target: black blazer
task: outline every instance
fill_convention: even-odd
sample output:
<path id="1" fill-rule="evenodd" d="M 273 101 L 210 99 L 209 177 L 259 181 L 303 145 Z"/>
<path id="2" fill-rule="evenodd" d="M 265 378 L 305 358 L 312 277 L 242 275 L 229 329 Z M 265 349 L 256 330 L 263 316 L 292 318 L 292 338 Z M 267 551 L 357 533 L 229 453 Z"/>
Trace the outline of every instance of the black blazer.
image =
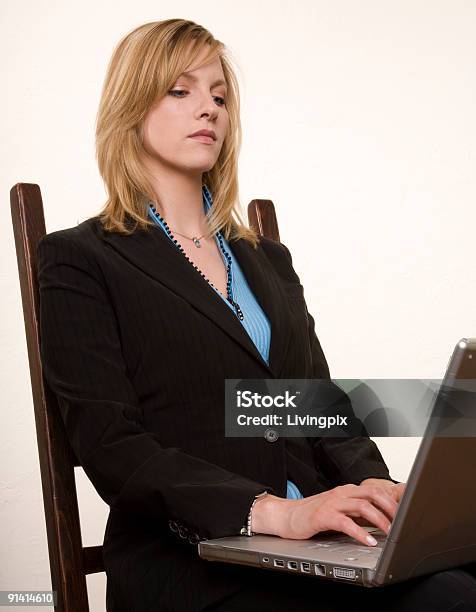
<path id="1" fill-rule="evenodd" d="M 286 480 L 293 480 L 305 497 L 348 482 L 357 484 L 368 477 L 391 478 L 376 444 L 366 436 L 355 438 L 280 438 L 272 443 L 263 438 L 226 438 L 224 434 L 224 380 L 230 378 L 329 378 L 329 370 L 288 249 L 284 245 L 262 237 L 257 251 L 242 239 L 230 245 L 251 288 L 271 323 L 270 364 L 266 364 L 235 314 L 158 226 L 126 236 L 105 232 L 96 216 L 70 228 L 50 233 L 41 239 L 38 247 L 41 355 L 45 378 L 58 399 L 69 440 L 85 472 L 110 510 L 104 541 L 108 610 L 197 610 L 240 587 L 240 575 L 250 569 L 202 560 L 197 553 L 197 540 L 239 534 L 255 495 L 264 490 L 286 498 Z"/>

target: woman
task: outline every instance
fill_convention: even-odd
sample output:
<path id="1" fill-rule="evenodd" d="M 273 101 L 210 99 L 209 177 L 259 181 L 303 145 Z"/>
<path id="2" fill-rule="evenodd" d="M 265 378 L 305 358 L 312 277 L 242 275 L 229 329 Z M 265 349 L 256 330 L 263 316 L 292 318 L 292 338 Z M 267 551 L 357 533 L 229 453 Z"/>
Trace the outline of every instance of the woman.
<path id="1" fill-rule="evenodd" d="M 99 168 L 109 196 L 101 213 L 72 228 L 54 232 L 41 239 L 38 251 L 41 324 L 41 352 L 45 377 L 58 398 L 68 437 L 82 467 L 110 509 L 104 542 L 104 560 L 107 576 L 107 610 L 114 611 L 233 610 L 246 603 L 265 609 L 286 610 L 293 602 L 302 609 L 338 610 L 351 595 L 354 606 L 401 602 L 405 611 L 441 587 L 448 593 L 437 597 L 434 610 L 446 610 L 458 600 L 448 572 L 373 592 L 362 588 L 303 579 L 239 566 L 206 562 L 197 555 L 197 541 L 250 531 L 300 539 L 333 528 L 368 545 L 365 522 L 387 531 L 405 485 L 392 480 L 377 446 L 366 436 L 352 439 L 292 438 L 271 442 L 263 438 L 224 438 L 224 379 L 329 378 L 329 371 L 287 247 L 258 236 L 243 224 L 238 208 L 237 160 L 241 137 L 237 82 L 222 44 L 201 26 L 179 18 L 139 26 L 119 43 L 108 68 L 97 120 L 97 152 Z M 459 570 L 469 589 L 473 577 Z"/>

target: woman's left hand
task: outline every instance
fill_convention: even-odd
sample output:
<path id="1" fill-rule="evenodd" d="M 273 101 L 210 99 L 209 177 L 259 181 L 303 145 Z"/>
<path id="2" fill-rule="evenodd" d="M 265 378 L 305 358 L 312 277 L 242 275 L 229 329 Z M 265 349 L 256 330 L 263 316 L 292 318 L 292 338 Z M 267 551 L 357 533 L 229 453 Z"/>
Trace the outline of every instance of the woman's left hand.
<path id="1" fill-rule="evenodd" d="M 407 483 L 400 483 L 396 484 L 391 481 L 386 479 L 376 478 L 369 478 L 362 481 L 359 486 L 367 484 L 375 485 L 381 487 L 389 494 L 394 498 L 397 503 L 399 503 L 405 489 Z"/>
<path id="2" fill-rule="evenodd" d="M 403 495 L 407 483 L 399 483 L 397 484 L 387 479 L 375 478 L 369 478 L 362 481 L 359 486 L 367 486 L 369 485 L 380 488 L 393 498 L 397 505 L 398 504 Z M 362 526 L 369 524 L 363 519 L 355 518 L 355 522 Z M 389 520 L 391 521 L 393 517 L 388 516 Z"/>

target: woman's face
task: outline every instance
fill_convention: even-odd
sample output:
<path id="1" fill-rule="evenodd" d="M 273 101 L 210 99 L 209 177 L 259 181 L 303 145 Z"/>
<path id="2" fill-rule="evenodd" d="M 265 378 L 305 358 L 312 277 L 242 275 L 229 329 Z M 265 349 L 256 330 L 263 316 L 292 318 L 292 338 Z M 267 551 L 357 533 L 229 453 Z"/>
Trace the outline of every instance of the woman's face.
<path id="1" fill-rule="evenodd" d="M 160 166 L 191 173 L 202 173 L 211 169 L 217 161 L 228 127 L 229 119 L 226 107 L 226 84 L 220 60 L 217 58 L 207 64 L 181 74 L 170 91 L 156 104 L 151 108 L 145 118 L 143 129 L 144 149 Z M 213 131 L 215 135 L 215 140 L 204 137 L 191 137 L 191 134 L 203 129 Z M 199 65 L 206 51 L 196 60 Z"/>

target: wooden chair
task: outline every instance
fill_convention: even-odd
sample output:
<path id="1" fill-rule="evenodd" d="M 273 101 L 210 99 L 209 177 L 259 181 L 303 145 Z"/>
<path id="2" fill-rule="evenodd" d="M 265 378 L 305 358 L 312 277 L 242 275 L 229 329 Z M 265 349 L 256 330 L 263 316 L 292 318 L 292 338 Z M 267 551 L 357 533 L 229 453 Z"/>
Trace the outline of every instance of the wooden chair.
<path id="1" fill-rule="evenodd" d="M 18 182 L 10 191 L 11 212 L 17 257 L 35 417 L 51 574 L 52 589 L 57 592 L 57 604 L 54 609 L 61 612 L 89 612 L 86 575 L 104 571 L 102 546 L 83 547 L 82 542 L 74 468 L 79 464 L 69 444 L 56 398 L 43 377 L 40 358 L 39 329 L 39 297 L 37 279 L 37 246 L 41 237 L 46 233 L 43 204 L 39 185 Z M 248 223 L 263 235 L 279 242 L 279 232 L 273 203 L 269 200 L 252 200 L 248 206 Z"/>

